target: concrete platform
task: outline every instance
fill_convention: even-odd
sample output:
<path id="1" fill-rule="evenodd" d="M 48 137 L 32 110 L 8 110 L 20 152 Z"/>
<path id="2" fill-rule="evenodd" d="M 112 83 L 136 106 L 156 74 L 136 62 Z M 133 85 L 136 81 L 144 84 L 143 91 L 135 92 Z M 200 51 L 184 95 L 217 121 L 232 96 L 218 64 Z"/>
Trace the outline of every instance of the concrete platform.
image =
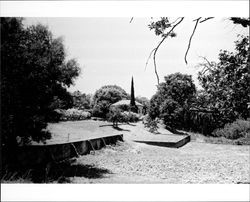
<path id="1" fill-rule="evenodd" d="M 117 135 L 110 135 L 102 136 L 98 138 L 91 138 L 87 139 L 85 138 L 81 140 L 72 140 L 68 142 L 51 144 L 37 144 L 22 146 L 18 147 L 18 155 L 17 159 L 21 167 L 22 166 L 30 166 L 45 165 L 50 162 L 58 163 L 72 158 L 77 157 L 88 154 L 92 151 L 98 150 L 107 145 L 114 144 L 118 141 L 123 141 L 123 137 L 122 133 Z"/>
<path id="2" fill-rule="evenodd" d="M 189 142 L 190 142 L 190 136 L 188 135 L 172 135 L 168 134 L 164 135 L 157 135 L 158 134 L 149 136 L 136 137 L 132 140 L 136 142 L 142 143 L 159 146 L 175 148 L 178 148 L 183 146 Z"/>

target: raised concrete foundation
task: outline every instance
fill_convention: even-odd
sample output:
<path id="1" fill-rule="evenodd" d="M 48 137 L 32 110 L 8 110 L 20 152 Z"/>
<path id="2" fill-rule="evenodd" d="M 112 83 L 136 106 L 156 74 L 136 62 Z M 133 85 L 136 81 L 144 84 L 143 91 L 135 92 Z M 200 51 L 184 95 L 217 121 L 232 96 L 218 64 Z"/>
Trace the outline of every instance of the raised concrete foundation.
<path id="1" fill-rule="evenodd" d="M 178 148 L 183 146 L 189 142 L 190 142 L 191 139 L 189 135 L 184 136 L 182 135 L 154 135 L 154 136 L 139 138 L 134 139 L 133 141 L 137 142 L 142 143 L 159 146 L 175 148 Z"/>
<path id="2" fill-rule="evenodd" d="M 56 163 L 67 160 L 71 158 L 80 156 L 81 155 L 85 155 L 93 151 L 98 150 L 107 145 L 114 144 L 118 141 L 123 141 L 123 135 L 121 134 L 119 135 L 106 136 L 98 138 L 85 140 L 80 141 L 80 140 L 64 143 L 58 144 L 40 145 L 36 145 L 20 146 L 18 149 L 18 154 L 17 159 L 21 167 L 22 166 L 28 166 L 43 165 L 49 162 L 56 162 Z"/>

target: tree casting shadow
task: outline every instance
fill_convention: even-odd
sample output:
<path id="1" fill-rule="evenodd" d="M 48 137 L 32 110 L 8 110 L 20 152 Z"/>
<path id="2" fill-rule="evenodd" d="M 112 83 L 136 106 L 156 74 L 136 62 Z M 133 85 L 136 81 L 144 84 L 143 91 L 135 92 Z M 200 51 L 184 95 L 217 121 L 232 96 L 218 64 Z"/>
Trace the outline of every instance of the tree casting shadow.
<path id="1" fill-rule="evenodd" d="M 111 174 L 111 172 L 107 169 L 99 168 L 92 165 L 73 164 L 68 164 L 64 163 L 64 164 L 53 165 L 49 170 L 46 177 L 46 173 L 45 169 L 35 170 L 33 170 L 31 180 L 35 183 L 46 183 L 58 181 L 56 182 L 60 183 L 70 183 L 70 177 L 84 177 L 90 179 L 95 179 L 104 177 L 105 174 Z"/>

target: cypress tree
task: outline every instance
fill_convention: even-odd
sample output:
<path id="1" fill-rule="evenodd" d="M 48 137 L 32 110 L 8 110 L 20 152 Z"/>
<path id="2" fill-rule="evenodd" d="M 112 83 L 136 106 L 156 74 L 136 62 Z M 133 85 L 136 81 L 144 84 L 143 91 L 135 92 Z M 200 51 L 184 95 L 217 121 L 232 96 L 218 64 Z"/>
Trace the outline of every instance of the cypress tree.
<path id="1" fill-rule="evenodd" d="M 133 76 L 132 78 L 131 85 L 131 94 L 130 107 L 131 111 L 137 113 L 138 111 L 137 107 L 135 103 L 135 99 L 134 88 Z"/>
<path id="2" fill-rule="evenodd" d="M 134 85 L 133 78 L 132 76 L 131 87 L 131 97 L 130 104 L 132 106 L 130 107 L 135 106 L 135 100 L 134 89 Z"/>

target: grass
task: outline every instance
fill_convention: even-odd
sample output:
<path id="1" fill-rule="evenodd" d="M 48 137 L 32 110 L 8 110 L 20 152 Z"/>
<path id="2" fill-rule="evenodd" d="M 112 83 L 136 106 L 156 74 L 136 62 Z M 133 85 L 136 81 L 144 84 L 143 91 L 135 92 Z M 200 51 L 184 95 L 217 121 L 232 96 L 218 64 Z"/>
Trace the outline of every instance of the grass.
<path id="1" fill-rule="evenodd" d="M 122 132 L 126 141 L 115 146 L 109 146 L 93 153 L 77 158 L 75 162 L 55 165 L 51 165 L 49 169 L 45 168 L 39 170 L 34 168 L 15 171 L 10 169 L 3 173 L 1 183 L 30 183 L 34 182 L 39 183 L 43 182 L 48 183 L 134 183 L 138 182 L 147 183 L 153 182 L 168 183 L 242 183 L 249 182 L 249 174 L 245 175 L 249 170 L 249 147 L 243 146 L 238 147 L 230 144 L 249 144 L 249 139 L 244 139 L 230 140 L 223 137 L 207 137 L 197 133 L 187 133 L 191 135 L 191 142 L 181 148 L 176 149 L 153 146 L 147 146 L 141 143 L 136 143 L 132 141 L 135 137 L 143 136 L 147 137 L 158 136 L 149 132 L 140 122 L 132 125 L 126 124 L 119 124 L 120 130 L 115 130 L 110 123 L 101 121 L 89 121 L 62 122 L 58 124 L 50 124 L 48 128 L 50 128 L 56 140 L 60 140 L 61 133 L 63 141 L 71 131 L 71 138 L 78 138 L 87 137 L 90 135 L 104 135 Z M 172 134 L 160 124 L 159 129 L 159 134 Z M 217 143 L 215 144 L 206 144 L 208 143 Z M 191 174 L 196 172 L 196 175 Z"/>
<path id="2" fill-rule="evenodd" d="M 202 142 L 206 143 L 219 144 L 223 144 L 240 145 L 250 145 L 250 136 L 243 137 L 236 139 L 229 139 L 224 137 L 220 137 L 204 136 L 204 135 L 200 133 L 190 132 L 184 131 L 187 133 L 191 136 L 191 141 Z"/>

